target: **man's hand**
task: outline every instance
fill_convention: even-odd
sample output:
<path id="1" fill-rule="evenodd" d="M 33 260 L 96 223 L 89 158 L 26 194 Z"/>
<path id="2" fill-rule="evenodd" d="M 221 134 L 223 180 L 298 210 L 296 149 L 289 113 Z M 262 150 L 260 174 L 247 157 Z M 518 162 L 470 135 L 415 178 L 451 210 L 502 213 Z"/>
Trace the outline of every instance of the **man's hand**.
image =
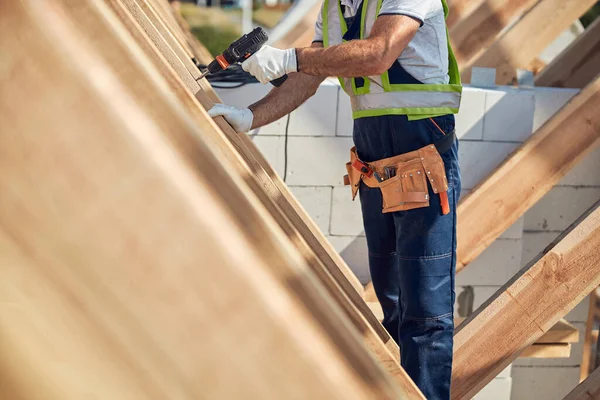
<path id="1" fill-rule="evenodd" d="M 253 112 L 249 109 L 245 109 L 241 110 L 233 107 L 222 104 L 215 104 L 207 113 L 212 117 L 223 116 L 232 127 L 239 133 L 243 133 L 247 132 L 251 129 L 253 120 Z"/>
<path id="2" fill-rule="evenodd" d="M 297 66 L 296 53 L 295 49 L 282 50 L 268 46 L 264 46 L 252 56 L 242 63 L 242 68 L 257 78 L 261 83 L 265 84 L 282 76 L 288 73 L 297 72 Z"/>

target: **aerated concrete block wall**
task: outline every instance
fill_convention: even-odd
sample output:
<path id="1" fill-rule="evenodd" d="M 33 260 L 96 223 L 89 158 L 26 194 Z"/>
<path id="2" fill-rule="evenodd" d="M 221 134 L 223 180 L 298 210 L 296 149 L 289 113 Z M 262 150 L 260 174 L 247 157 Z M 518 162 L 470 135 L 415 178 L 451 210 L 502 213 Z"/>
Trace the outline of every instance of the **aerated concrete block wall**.
<path id="1" fill-rule="evenodd" d="M 342 179 L 352 143 L 352 123 L 349 100 L 333 79 L 322 84 L 316 95 L 288 117 L 250 133 L 255 143 L 290 187 L 294 194 L 363 283 L 369 282 L 366 245 L 361 218 L 359 201 L 351 202 L 349 187 L 344 187 Z M 476 260 L 457 276 L 457 312 L 462 315 L 480 306 L 523 266 L 600 197 L 600 151 L 594 151 L 531 210 L 511 227 Z M 461 111 L 457 116 L 456 129 L 460 139 L 459 152 L 464 194 L 493 171 L 501 162 L 573 96 L 578 90 L 541 88 L 523 89 L 504 87 L 485 88 L 465 87 Z M 501 374 L 475 398 L 484 400 L 562 399 L 578 382 L 581 345 L 574 345 L 571 359 L 519 360 Z M 239 88 L 217 90 L 224 103 L 244 108 L 270 91 L 269 85 L 249 84 Z M 587 312 L 587 299 L 566 318 L 583 331 Z"/>

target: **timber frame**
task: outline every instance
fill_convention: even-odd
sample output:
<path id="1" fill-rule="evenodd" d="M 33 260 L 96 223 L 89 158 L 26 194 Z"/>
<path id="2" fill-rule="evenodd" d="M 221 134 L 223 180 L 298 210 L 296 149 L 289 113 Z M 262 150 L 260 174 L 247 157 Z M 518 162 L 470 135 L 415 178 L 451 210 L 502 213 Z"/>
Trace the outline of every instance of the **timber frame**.
<path id="1" fill-rule="evenodd" d="M 3 107 L 0 155 L 0 258 L 4 279 L 0 281 L 0 322 L 16 366 L 0 365 L 0 385 L 9 376 L 11 397 L 74 399 L 80 391 L 72 382 L 94 383 L 96 378 L 112 381 L 115 386 L 98 388 L 106 398 L 125 393 L 133 400 L 147 396 L 197 398 L 206 387 L 214 388 L 214 398 L 279 399 L 292 392 L 303 398 L 360 399 L 424 399 L 398 362 L 398 349 L 364 300 L 362 286 L 249 138 L 235 133 L 222 117 L 211 119 L 205 111 L 219 100 L 192 60 L 207 63 L 211 57 L 165 0 L 106 0 L 95 2 L 60 0 L 51 5 L 26 0 L 0 3 L 0 40 L 14 76 L 0 84 L 0 103 Z M 540 344 L 553 344 L 543 350 L 564 354 L 572 331 L 556 329 L 561 318 L 600 283 L 600 202 L 596 204 L 463 323 L 456 330 L 452 399 L 469 399 L 519 355 L 541 352 Z M 547 191 L 600 140 L 600 77 L 589 75 L 589 57 L 585 56 L 585 88 L 459 205 L 459 268 L 464 267 Z M 566 398 L 570 400 L 597 398 L 600 371 L 596 371 Z M 528 3 L 504 13 L 539 15 L 556 0 L 543 0 L 529 9 Z M 550 160 L 540 172 L 520 176 L 539 156 Z M 517 176 L 509 197 L 493 183 Z M 523 25 L 519 22 L 498 40 L 508 45 Z M 481 12 L 480 1 L 463 2 L 465 15 Z M 198 374 L 197 359 L 210 360 L 212 374 Z M 57 362 L 51 347 L 62 346 L 60 368 L 44 368 Z M 472 32 L 461 18 L 452 23 L 454 32 Z M 490 46 L 477 59 L 487 59 L 494 32 L 479 37 Z M 494 213 L 483 214 L 479 204 L 498 204 Z M 516 63 L 503 61 L 511 67 L 499 67 L 504 81 Z M 584 6 L 566 0 L 570 16 Z M 51 325 L 50 337 L 30 327 Z M 261 358 L 238 349 L 259 347 Z M 236 316 L 228 325 L 219 320 L 222 315 Z M 163 228 L 177 221 L 177 234 Z M 208 267 L 214 275 L 207 282 L 202 273 Z M 185 338 L 168 327 L 183 326 Z M 235 374 L 236 384 L 218 380 Z M 126 185 L 114 184 L 127 171 Z M 252 338 L 238 333 L 251 327 Z M 199 328 L 206 337 L 196 341 Z M 163 295 L 174 301 L 165 305 Z M 80 335 L 78 342 L 68 328 Z M 27 385 L 32 378 L 39 386 Z"/>

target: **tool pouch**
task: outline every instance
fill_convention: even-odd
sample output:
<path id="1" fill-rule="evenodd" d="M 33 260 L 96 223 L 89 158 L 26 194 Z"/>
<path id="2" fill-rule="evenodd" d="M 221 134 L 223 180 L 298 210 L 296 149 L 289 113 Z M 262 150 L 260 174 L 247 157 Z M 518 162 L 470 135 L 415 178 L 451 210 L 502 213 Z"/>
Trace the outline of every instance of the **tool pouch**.
<path id="1" fill-rule="evenodd" d="M 374 188 L 379 188 L 382 192 L 383 203 L 382 208 L 383 213 L 409 210 L 424 207 L 428 207 L 430 203 L 428 187 L 428 181 L 434 193 L 440 195 L 443 214 L 447 214 L 449 210 L 447 194 L 448 185 L 443 160 L 434 145 L 428 145 L 418 150 L 365 164 L 358 157 L 354 146 L 351 150 L 351 161 L 345 165 L 348 173 L 344 181 L 352 186 L 352 196 L 354 200 L 361 180 L 368 186 Z M 367 165 L 373 172 L 368 176 L 357 169 L 357 165 Z M 386 169 L 393 168 L 396 176 L 386 177 Z M 388 178 L 379 182 L 376 176 Z"/>
<path id="2" fill-rule="evenodd" d="M 422 164 L 419 159 L 402 163 L 395 163 L 396 175 L 378 184 L 378 187 L 381 189 L 383 201 L 382 213 L 408 210 L 416 208 L 425 207 L 429 206 L 429 197 L 425 172 Z"/>

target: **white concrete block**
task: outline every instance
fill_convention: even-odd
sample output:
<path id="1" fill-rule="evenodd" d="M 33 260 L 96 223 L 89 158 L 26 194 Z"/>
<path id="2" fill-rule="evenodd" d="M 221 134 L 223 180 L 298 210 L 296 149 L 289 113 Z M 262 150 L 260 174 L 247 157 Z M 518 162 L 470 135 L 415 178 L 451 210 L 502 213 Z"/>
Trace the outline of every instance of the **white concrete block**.
<path id="1" fill-rule="evenodd" d="M 339 87 L 328 84 L 322 84 L 317 91 L 315 95 L 308 100 L 301 106 L 291 114 L 290 123 L 288 133 L 289 135 L 306 136 L 334 136 L 336 132 L 337 100 Z"/>
<path id="2" fill-rule="evenodd" d="M 512 373 L 513 384 L 512 385 L 511 400 L 531 400 L 535 399 L 552 400 L 562 400 L 579 382 L 579 367 L 521 367 L 513 366 Z"/>
<path id="3" fill-rule="evenodd" d="M 567 228 L 600 198 L 600 187 L 582 187 L 560 186 L 552 189 L 536 204 L 525 214 L 525 222 L 524 229 L 528 231 L 554 231 L 561 232 Z"/>
<path id="4" fill-rule="evenodd" d="M 215 89 L 224 104 L 240 108 L 245 108 L 264 97 L 271 89 L 273 85 L 265 85 L 258 83 L 247 84 L 238 88 L 230 89 Z M 288 117 L 286 116 L 268 125 L 251 132 L 251 135 L 284 135 L 286 123 Z"/>
<path id="5" fill-rule="evenodd" d="M 354 237 L 350 236 L 329 236 L 328 239 L 330 242 L 343 258 L 362 284 L 366 284 L 371 281 L 368 264 L 368 252 L 366 242 L 366 238 L 363 236 Z"/>
<path id="6" fill-rule="evenodd" d="M 523 235 L 524 217 L 521 217 L 506 230 L 499 238 L 510 239 L 519 239 L 523 237 Z"/>
<path id="7" fill-rule="evenodd" d="M 328 186 L 343 185 L 343 176 L 347 174 L 345 164 L 349 161 L 350 155 L 349 151 L 352 146 L 352 142 L 351 138 L 339 137 L 290 137 L 288 140 L 288 171 L 287 182 L 289 185 L 306 186 Z"/>
<path id="8" fill-rule="evenodd" d="M 593 150 L 587 155 L 560 181 L 558 185 L 581 186 L 600 186 L 600 147 Z"/>
<path id="9" fill-rule="evenodd" d="M 531 134 L 533 130 L 533 116 L 535 105 L 534 92 L 530 90 L 524 90 L 507 89 L 501 90 L 488 91 L 486 95 L 486 105 L 485 116 L 483 124 L 483 139 L 495 141 L 514 141 L 521 142 L 527 139 Z"/>
<path id="10" fill-rule="evenodd" d="M 585 336 L 585 323 L 575 323 L 573 324 L 579 331 L 580 338 L 579 342 L 571 344 L 571 353 L 569 358 L 550 358 L 546 359 L 526 358 L 519 358 L 513 363 L 514 367 L 527 366 L 533 367 L 542 366 L 548 366 L 575 367 L 579 367 L 582 359 L 583 344 L 583 340 Z"/>
<path id="11" fill-rule="evenodd" d="M 520 145 L 516 143 L 486 142 L 468 141 L 462 140 L 459 146 L 459 157 L 462 179 L 462 185 L 463 189 L 471 189 L 484 179 L 513 151 Z"/>
<path id="12" fill-rule="evenodd" d="M 465 87 L 463 91 L 459 113 L 456 116 L 456 134 L 459 139 L 479 140 L 483 139 L 483 124 L 485 109 L 486 91 L 477 88 Z"/>
<path id="13" fill-rule="evenodd" d="M 276 136 L 254 136 L 252 139 L 255 144 L 278 174 L 279 176 L 283 177 L 285 161 L 284 144 L 284 138 Z"/>
<path id="14" fill-rule="evenodd" d="M 362 217 L 360 200 L 358 194 L 354 201 L 352 201 L 350 187 L 346 186 L 337 186 L 333 188 L 331 219 L 330 231 L 331 235 L 335 235 L 356 236 L 360 235 L 364 236 L 363 222 Z"/>
<path id="15" fill-rule="evenodd" d="M 523 266 L 527 264 L 536 257 L 551 243 L 556 239 L 559 234 L 558 232 L 532 232 L 528 231 L 523 233 L 523 248 L 521 262 Z"/>
<path id="16" fill-rule="evenodd" d="M 350 98 L 340 87 L 338 99 L 337 116 L 337 121 L 336 136 L 344 136 L 353 137 L 353 122 Z"/>
<path id="17" fill-rule="evenodd" d="M 541 126 L 559 110 L 575 95 L 579 92 L 579 89 L 547 88 L 538 88 L 540 87 L 534 89 L 535 101 L 535 107 L 533 127 L 534 133 Z"/>
<path id="18" fill-rule="evenodd" d="M 476 395 L 472 398 L 475 400 L 511 400 L 512 378 L 495 378 L 487 385 Z"/>
<path id="19" fill-rule="evenodd" d="M 565 319 L 570 322 L 573 323 L 577 322 L 586 323 L 587 319 L 588 312 L 589 306 L 589 296 L 586 296 L 572 311 L 568 313 Z"/>
<path id="20" fill-rule="evenodd" d="M 258 83 L 250 83 L 237 88 L 226 89 L 220 88 L 215 88 L 216 93 L 221 99 L 224 104 L 239 108 L 245 108 L 264 97 L 271 89 L 273 85 L 265 85 Z"/>
<path id="21" fill-rule="evenodd" d="M 475 286 L 495 286 L 504 284 L 517 272 L 521 269 L 521 261 L 522 243 L 521 239 L 497 239 L 474 261 L 470 264 L 461 272 L 456 276 L 456 285 L 464 286 L 468 285 Z"/>
<path id="22" fill-rule="evenodd" d="M 500 289 L 501 285 L 500 284 L 496 286 L 471 286 L 474 295 L 473 302 L 473 312 L 477 310 L 480 307 L 492 296 Z M 455 287 L 457 299 L 455 303 L 455 315 L 462 317 L 467 317 L 470 316 L 459 312 L 459 305 L 462 301 L 461 300 L 462 295 L 467 288 L 466 286 L 458 285 Z"/>
<path id="23" fill-rule="evenodd" d="M 496 68 L 473 67 L 471 74 L 471 85 L 475 87 L 495 87 L 496 85 L 495 81 L 496 81 Z"/>
<path id="24" fill-rule="evenodd" d="M 308 187 L 290 186 L 291 191 L 310 216 L 316 223 L 322 232 L 327 235 L 329 231 L 329 226 L 331 205 L 332 189 L 331 187 Z"/>
<path id="25" fill-rule="evenodd" d="M 512 369 L 512 364 L 511 364 L 505 368 L 502 372 L 500 372 L 496 378 L 509 378 L 511 377 Z"/>
<path id="26" fill-rule="evenodd" d="M 517 74 L 517 81 L 519 88 L 521 88 L 530 89 L 534 87 L 534 76 L 533 72 L 528 70 L 522 69 L 518 69 L 516 70 Z"/>

